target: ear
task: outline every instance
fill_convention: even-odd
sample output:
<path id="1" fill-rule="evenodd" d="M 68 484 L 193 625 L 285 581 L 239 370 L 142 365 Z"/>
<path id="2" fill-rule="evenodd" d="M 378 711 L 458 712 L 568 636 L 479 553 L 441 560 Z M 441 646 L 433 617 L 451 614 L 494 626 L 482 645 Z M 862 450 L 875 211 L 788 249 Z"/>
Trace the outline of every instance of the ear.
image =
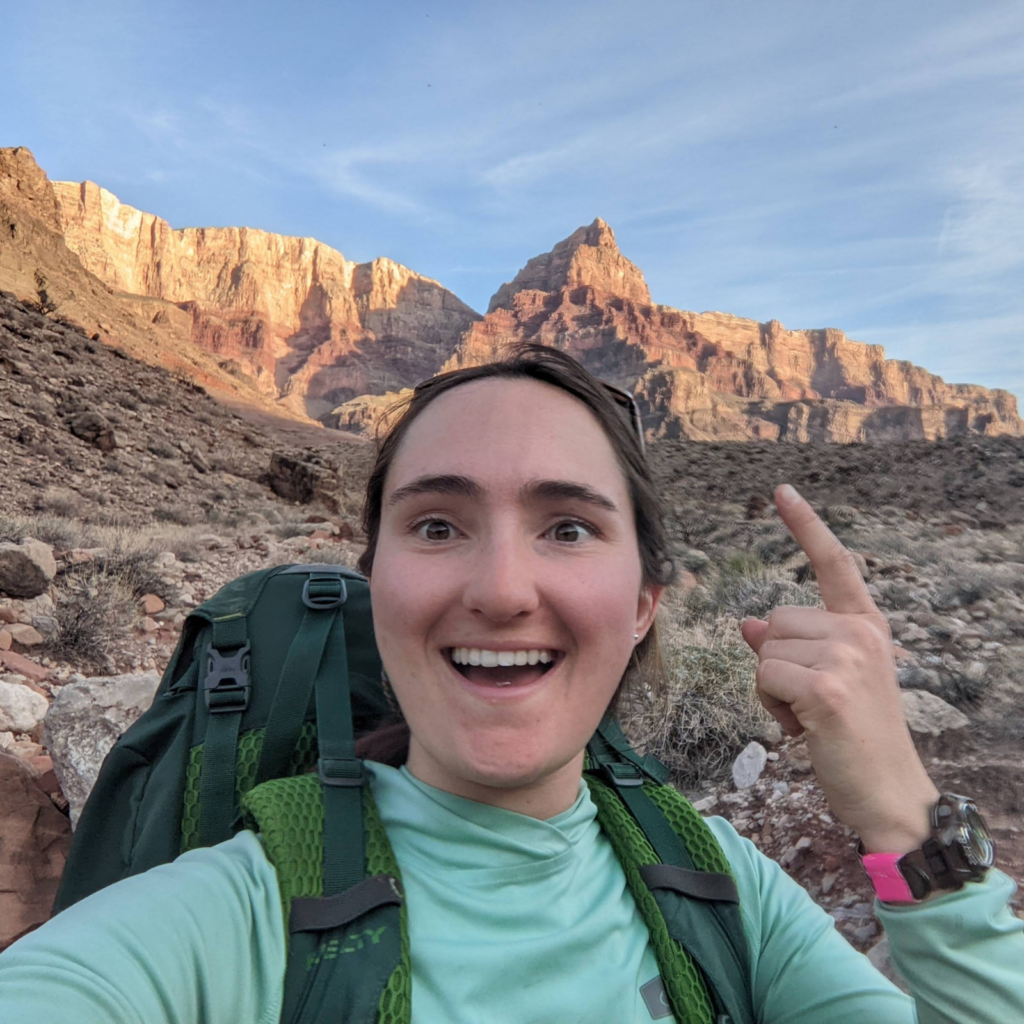
<path id="1" fill-rule="evenodd" d="M 664 589 L 663 585 L 655 585 L 649 588 L 642 588 L 637 610 L 636 631 L 643 639 L 654 620 Z"/>

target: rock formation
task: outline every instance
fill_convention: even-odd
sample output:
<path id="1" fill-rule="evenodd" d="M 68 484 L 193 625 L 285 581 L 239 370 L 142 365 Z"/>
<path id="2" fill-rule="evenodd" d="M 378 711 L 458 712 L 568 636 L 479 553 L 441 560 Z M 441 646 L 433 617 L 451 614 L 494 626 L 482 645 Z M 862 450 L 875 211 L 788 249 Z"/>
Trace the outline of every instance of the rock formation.
<path id="1" fill-rule="evenodd" d="M 599 219 L 557 244 L 552 252 L 530 260 L 513 281 L 502 286 L 491 301 L 487 317 L 470 327 L 444 370 L 493 360 L 504 344 L 522 340 L 538 341 L 566 350 L 603 377 L 637 392 L 648 436 L 703 439 L 832 440 L 836 441 L 932 439 L 969 433 L 1018 435 L 1024 432 L 1012 394 L 971 385 L 953 385 L 909 362 L 885 359 L 883 348 L 852 341 L 837 329 L 788 331 L 776 320 L 764 323 L 715 312 L 693 313 L 651 303 L 641 272 L 619 253 L 611 228 Z"/>
<path id="2" fill-rule="evenodd" d="M 837 329 L 787 331 L 777 320 L 764 323 L 715 312 L 686 312 L 653 303 L 641 271 L 619 252 L 612 229 L 599 218 L 535 258 L 495 294 L 483 319 L 439 284 L 385 258 L 357 265 L 321 242 L 244 228 L 172 229 L 164 220 L 120 203 L 114 195 L 92 183 L 51 182 L 24 148 L 0 150 L 0 286 L 141 359 L 171 368 L 236 405 L 333 425 L 353 435 L 372 435 L 404 389 L 437 372 L 491 360 L 510 342 L 529 340 L 564 348 L 601 376 L 637 393 L 649 439 L 681 437 L 704 440 L 877 441 L 944 438 L 972 434 L 1024 434 L 1014 397 L 1005 391 L 951 383 L 907 362 L 886 359 L 881 347 L 854 342 Z M 110 424 L 84 419 L 78 428 L 112 449 L 119 445 Z"/>
<path id="3" fill-rule="evenodd" d="M 437 283 L 385 258 L 357 265 L 316 239 L 283 236 L 246 228 L 191 228 L 176 231 L 164 220 L 120 203 L 114 195 L 92 183 L 54 182 L 53 186 L 65 239 L 85 267 L 116 291 L 172 303 L 188 315 L 190 340 L 254 378 L 261 390 L 315 419 L 358 395 L 383 393 L 394 382 L 414 382 L 437 372 L 464 330 L 480 316 Z"/>

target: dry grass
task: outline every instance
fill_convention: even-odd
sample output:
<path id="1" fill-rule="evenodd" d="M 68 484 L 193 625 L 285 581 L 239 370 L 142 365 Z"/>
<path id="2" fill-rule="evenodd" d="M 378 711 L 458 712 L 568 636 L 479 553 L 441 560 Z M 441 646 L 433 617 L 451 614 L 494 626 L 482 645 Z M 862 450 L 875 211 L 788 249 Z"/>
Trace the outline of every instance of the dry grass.
<path id="1" fill-rule="evenodd" d="M 621 712 L 624 728 L 642 752 L 653 754 L 669 767 L 678 784 L 691 787 L 723 776 L 738 753 L 753 738 L 763 738 L 773 722 L 756 697 L 754 687 L 755 657 L 739 636 L 734 624 L 712 619 L 696 623 L 687 621 L 684 607 L 663 603 L 658 622 L 668 683 L 663 695 L 636 694 Z"/>

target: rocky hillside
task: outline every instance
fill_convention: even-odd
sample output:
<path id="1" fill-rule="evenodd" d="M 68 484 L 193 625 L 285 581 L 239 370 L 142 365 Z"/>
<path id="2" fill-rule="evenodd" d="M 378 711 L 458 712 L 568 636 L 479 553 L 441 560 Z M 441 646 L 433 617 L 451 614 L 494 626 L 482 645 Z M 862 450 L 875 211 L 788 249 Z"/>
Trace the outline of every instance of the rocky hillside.
<path id="1" fill-rule="evenodd" d="M 465 329 L 480 316 L 437 283 L 385 258 L 358 265 L 315 239 L 283 236 L 246 228 L 190 228 L 176 231 L 163 219 L 120 203 L 114 195 L 92 183 L 53 182 L 64 239 L 90 271 L 116 291 L 169 302 L 188 315 L 190 341 L 234 365 L 263 391 L 315 419 L 349 398 L 386 391 L 389 385 L 410 383 L 435 374 Z"/>
<path id="2" fill-rule="evenodd" d="M 434 372 L 491 360 L 506 342 L 532 340 L 565 348 L 603 376 L 637 393 L 649 438 L 847 442 L 1024 434 L 1015 399 L 1008 392 L 946 382 L 911 363 L 885 359 L 882 348 L 852 341 L 837 329 L 788 331 L 775 320 L 762 323 L 725 314 L 682 311 L 653 303 L 641 271 L 619 251 L 611 228 L 599 218 L 531 261 L 495 294 L 483 318 L 436 282 L 384 258 L 357 265 L 321 242 L 244 228 L 173 229 L 157 216 L 131 208 L 94 183 L 49 182 L 27 149 L 0 150 L 0 288 L 57 312 L 103 342 L 187 375 L 242 410 L 262 410 L 363 435 L 374 431 L 398 394 Z"/>
<path id="3" fill-rule="evenodd" d="M 612 229 L 599 219 L 556 245 L 552 252 L 530 260 L 513 281 L 499 288 L 484 319 L 470 327 L 445 369 L 492 361 L 500 346 L 511 341 L 534 340 L 566 349 L 596 372 L 638 393 L 648 436 L 705 440 L 876 441 L 941 438 L 966 434 L 1023 434 L 1024 428 L 1011 393 L 969 385 L 953 385 L 909 362 L 885 359 L 883 348 L 852 341 L 837 329 L 789 331 L 777 321 L 762 323 L 721 313 L 691 313 L 652 303 L 641 271 L 619 252 Z"/>

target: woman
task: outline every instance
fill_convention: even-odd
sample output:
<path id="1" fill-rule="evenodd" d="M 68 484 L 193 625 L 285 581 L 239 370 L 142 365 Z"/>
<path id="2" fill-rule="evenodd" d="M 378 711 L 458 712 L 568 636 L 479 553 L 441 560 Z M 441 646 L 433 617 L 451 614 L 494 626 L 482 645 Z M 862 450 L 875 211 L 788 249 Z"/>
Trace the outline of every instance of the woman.
<path id="1" fill-rule="evenodd" d="M 658 677 L 656 612 L 673 570 L 641 439 L 600 383 L 569 357 L 541 346 L 523 346 L 508 361 L 437 378 L 422 385 L 382 446 L 368 488 L 364 519 L 369 544 L 358 566 L 369 577 L 377 643 L 409 733 L 394 766 L 370 760 L 371 786 L 405 882 L 411 945 L 414 1022 L 616 1022 L 667 1019 L 648 933 L 602 831 L 582 775 L 584 747 L 626 679 Z M 0 1004 L 5 1022 L 276 1022 L 280 1011 L 285 937 L 274 871 L 251 832 L 111 886 L 71 908 L 0 956 Z M 1007 908 L 1014 884 L 998 870 L 922 902 L 878 906 L 896 961 L 913 986 L 913 1001 L 896 990 L 836 933 L 832 921 L 783 872 L 718 817 L 708 821 L 732 868 L 740 895 L 757 1019 L 812 1024 L 941 1021 L 1005 1022 L 1024 1019 L 1024 927 Z M 765 621 L 744 622 L 743 637 L 758 652 L 757 693 L 788 733 L 805 733 L 816 771 L 836 816 L 860 836 L 868 855 L 906 855 L 928 840 L 937 797 L 904 726 L 888 633 L 849 556 L 796 492 L 783 487 L 776 495 L 779 511 L 816 568 L 825 609 L 778 609 Z"/>

